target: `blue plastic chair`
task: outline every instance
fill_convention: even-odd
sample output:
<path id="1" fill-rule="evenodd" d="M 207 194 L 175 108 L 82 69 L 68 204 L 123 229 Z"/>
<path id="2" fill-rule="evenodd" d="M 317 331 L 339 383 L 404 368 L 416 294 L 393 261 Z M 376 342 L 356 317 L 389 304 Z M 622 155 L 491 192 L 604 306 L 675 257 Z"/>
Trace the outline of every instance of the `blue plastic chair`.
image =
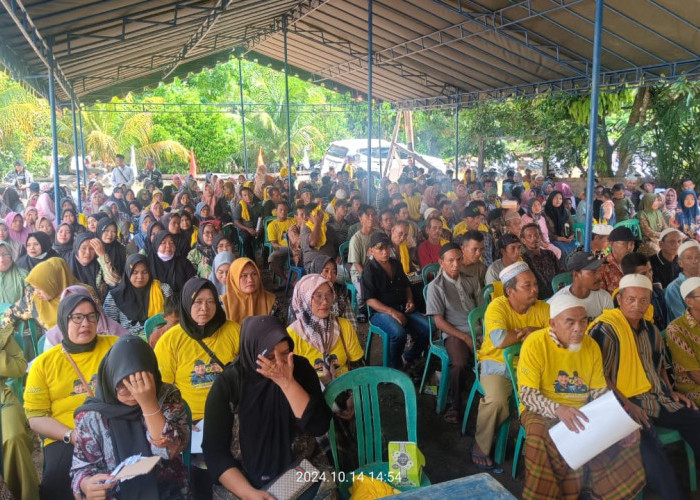
<path id="1" fill-rule="evenodd" d="M 551 285 L 553 292 L 557 293 L 560 289 L 573 283 L 573 277 L 572 272 L 565 272 L 556 275 L 552 278 Z"/>
<path id="2" fill-rule="evenodd" d="M 355 314 L 357 315 L 358 310 L 357 295 L 357 291 L 349 276 L 349 269 L 347 265 L 347 256 L 349 252 L 349 241 L 346 241 L 339 246 L 339 253 L 344 272 L 343 275 L 346 289 L 350 292 L 351 298 L 351 306 Z"/>
<path id="3" fill-rule="evenodd" d="M 440 265 L 437 263 L 431 263 L 426 266 L 421 270 L 421 274 L 423 281 L 424 285 L 427 286 L 431 280 L 435 278 L 440 269 Z M 429 279 L 431 274 L 433 278 Z"/>
<path id="4" fill-rule="evenodd" d="M 370 306 L 367 306 L 367 312 L 369 320 L 368 324 L 369 328 L 367 336 L 365 352 L 364 356 L 366 364 L 369 364 L 369 360 L 373 335 L 376 335 L 380 337 L 382 341 L 382 364 L 385 368 L 390 366 L 389 359 L 389 336 L 387 332 L 372 323 Z"/>
<path id="5" fill-rule="evenodd" d="M 285 289 L 285 296 L 288 296 L 289 288 L 291 282 L 293 277 L 296 276 L 297 282 L 305 273 L 305 268 L 301 266 L 297 266 L 293 265 L 291 260 L 292 254 L 291 249 L 287 254 L 288 256 L 287 262 L 288 266 L 288 270 L 287 283 Z M 287 244 L 289 248 L 289 243 L 286 234 L 284 239 L 287 239 Z"/>
<path id="6" fill-rule="evenodd" d="M 517 410 L 518 415 L 520 415 L 520 403 L 517 382 L 517 374 L 514 365 L 515 356 L 519 356 L 521 347 L 521 342 L 507 347 L 503 351 L 504 360 L 512 383 L 514 400 Z M 517 472 L 518 463 L 522 448 L 522 446 L 526 436 L 524 427 L 520 424 L 518 435 L 516 439 L 516 443 L 513 460 L 512 473 L 512 478 L 515 479 Z"/>
<path id="7" fill-rule="evenodd" d="M 441 335 L 436 327 L 432 316 L 427 316 L 430 330 L 429 331 L 430 347 L 426 358 L 424 371 L 418 393 L 422 393 L 425 383 L 429 367 L 431 356 L 437 356 L 441 361 L 441 376 L 438 388 L 436 411 L 438 414 L 443 412 L 446 406 L 449 387 L 449 372 L 450 362 L 448 353 L 444 344 L 444 340 L 441 336 L 437 339 L 433 339 L 435 334 Z M 423 289 L 424 300 L 427 302 L 427 285 Z"/>
<path id="8" fill-rule="evenodd" d="M 370 477 L 378 477 L 381 472 L 385 478 L 389 471 L 388 462 L 383 461 L 384 441 L 382 440 L 381 407 L 378 391 L 379 384 L 392 384 L 397 386 L 403 391 L 407 436 L 407 441 L 417 443 L 417 405 L 415 388 L 410 378 L 400 371 L 383 367 L 363 367 L 351 371 L 332 381 L 327 387 L 324 394 L 326 403 L 332 407 L 339 395 L 352 390 L 355 418 L 359 467 L 354 471 L 355 475 L 363 474 Z M 335 432 L 335 423 L 331 421 L 329 436 L 331 451 L 335 465 L 336 476 L 339 476 L 338 453 Z M 341 496 L 348 497 L 347 490 L 351 484 L 352 474 L 347 474 L 348 481 L 339 485 Z M 421 487 L 431 484 L 428 477 L 422 474 Z"/>

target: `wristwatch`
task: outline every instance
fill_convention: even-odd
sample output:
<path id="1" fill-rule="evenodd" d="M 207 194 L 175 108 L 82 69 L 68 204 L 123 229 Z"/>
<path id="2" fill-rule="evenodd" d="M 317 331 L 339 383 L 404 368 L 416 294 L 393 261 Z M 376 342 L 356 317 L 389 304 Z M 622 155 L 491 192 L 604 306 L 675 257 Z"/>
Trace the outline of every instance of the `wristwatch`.
<path id="1" fill-rule="evenodd" d="M 70 429 L 66 431 L 63 436 L 63 442 L 67 444 L 71 444 L 71 438 L 73 431 L 74 430 Z"/>

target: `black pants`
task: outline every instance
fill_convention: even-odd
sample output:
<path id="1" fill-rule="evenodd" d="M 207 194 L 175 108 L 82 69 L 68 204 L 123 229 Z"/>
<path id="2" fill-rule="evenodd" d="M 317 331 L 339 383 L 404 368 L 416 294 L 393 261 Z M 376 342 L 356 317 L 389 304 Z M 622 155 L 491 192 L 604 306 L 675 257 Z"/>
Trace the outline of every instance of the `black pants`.
<path id="1" fill-rule="evenodd" d="M 241 229 L 237 229 L 243 248 L 241 250 L 242 255 L 249 258 L 254 261 L 255 261 L 254 245 L 255 241 L 255 237 L 251 236 L 251 234 L 246 231 L 242 231 Z"/>
<path id="2" fill-rule="evenodd" d="M 73 452 L 73 446 L 62 442 L 54 442 L 44 447 L 44 456 L 43 475 L 40 487 L 40 498 L 43 500 L 74 500 L 74 496 L 71 489 L 71 484 L 70 469 L 72 464 Z"/>
<path id="3" fill-rule="evenodd" d="M 654 419 L 651 428 L 642 428 L 640 448 L 647 479 L 647 483 L 652 490 L 666 499 L 682 499 L 687 497 L 667 456 L 666 451 L 659 440 L 655 425 L 677 430 L 691 447 L 697 456 L 700 452 L 700 411 L 687 408 L 683 408 L 674 412 L 670 412 L 662 408 L 660 415 Z"/>

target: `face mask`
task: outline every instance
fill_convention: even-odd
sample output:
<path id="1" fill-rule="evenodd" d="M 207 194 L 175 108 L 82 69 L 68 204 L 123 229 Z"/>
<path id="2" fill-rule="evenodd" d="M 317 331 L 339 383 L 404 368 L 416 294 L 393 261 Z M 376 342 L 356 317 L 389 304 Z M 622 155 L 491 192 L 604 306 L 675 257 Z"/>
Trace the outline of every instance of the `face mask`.
<path id="1" fill-rule="evenodd" d="M 159 252 L 157 252 L 158 257 L 163 261 L 167 262 L 173 259 L 174 255 L 175 254 L 170 255 Z"/>

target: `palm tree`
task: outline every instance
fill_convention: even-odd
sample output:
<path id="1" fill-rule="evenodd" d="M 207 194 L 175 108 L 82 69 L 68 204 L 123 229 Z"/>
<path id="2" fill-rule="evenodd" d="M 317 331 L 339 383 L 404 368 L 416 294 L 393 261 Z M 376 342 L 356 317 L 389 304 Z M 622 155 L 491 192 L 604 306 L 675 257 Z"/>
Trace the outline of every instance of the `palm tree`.
<path id="1" fill-rule="evenodd" d="M 45 100 L 41 99 L 10 78 L 6 73 L 0 71 L 0 147 L 7 147 L 17 140 L 23 140 L 34 137 L 36 130 L 48 116 L 48 111 Z M 27 155 L 25 150 L 25 159 L 29 159 L 32 154 Z"/>

